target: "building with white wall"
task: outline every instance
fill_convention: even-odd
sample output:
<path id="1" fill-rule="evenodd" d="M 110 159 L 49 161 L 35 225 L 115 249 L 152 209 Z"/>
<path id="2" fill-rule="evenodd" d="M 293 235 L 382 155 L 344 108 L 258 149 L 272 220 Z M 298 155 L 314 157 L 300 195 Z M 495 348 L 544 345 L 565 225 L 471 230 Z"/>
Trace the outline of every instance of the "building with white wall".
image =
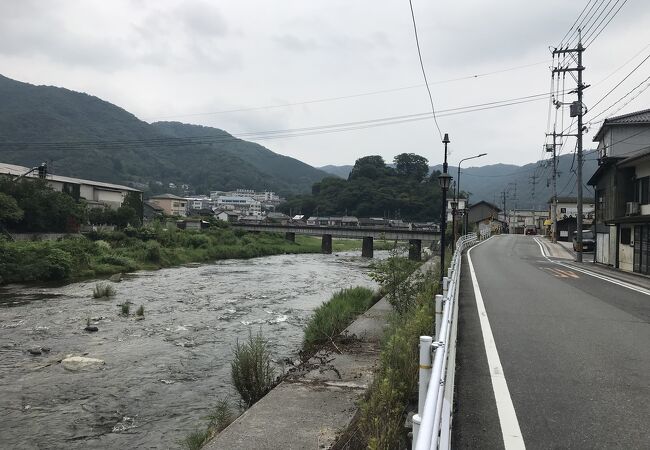
<path id="1" fill-rule="evenodd" d="M 56 191 L 65 192 L 72 196 L 76 200 L 85 199 L 90 206 L 104 206 L 115 209 L 120 207 L 129 193 L 137 195 L 142 202 L 142 191 L 127 186 L 83 179 L 56 175 L 48 173 L 44 178 L 48 185 Z M 16 165 L 0 163 L 0 175 L 15 177 L 21 176 L 27 173 L 32 168 Z M 27 179 L 38 179 L 38 172 L 33 172 L 23 178 Z"/>

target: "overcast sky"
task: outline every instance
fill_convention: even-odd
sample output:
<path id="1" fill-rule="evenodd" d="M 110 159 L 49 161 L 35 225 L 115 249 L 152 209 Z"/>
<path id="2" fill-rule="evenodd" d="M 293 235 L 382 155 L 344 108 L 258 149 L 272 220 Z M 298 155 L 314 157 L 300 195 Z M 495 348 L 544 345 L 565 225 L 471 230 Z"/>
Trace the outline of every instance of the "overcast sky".
<path id="1" fill-rule="evenodd" d="M 408 1 L 314 0 L 203 1 L 143 0 L 3 0 L 0 4 L 0 74 L 29 83 L 59 86 L 92 94 L 124 108 L 145 121 L 175 120 L 221 128 L 233 134 L 319 126 L 430 112 L 417 55 Z M 424 61 L 436 108 L 442 110 L 549 92 L 550 46 L 558 44 L 588 0 L 473 0 L 435 1 L 413 0 Z M 489 153 L 475 165 L 499 163 L 522 164 L 539 160 L 547 123 L 548 101 L 542 100 L 513 106 L 438 118 L 440 126 L 451 138 L 449 163 L 482 152 Z M 414 152 L 427 157 L 432 165 L 442 162 L 442 146 L 432 119 L 351 131 L 258 141 L 275 152 L 297 158 L 315 166 L 350 164 L 363 155 L 378 154 L 389 160 L 400 152 Z M 650 53 L 650 7 L 645 0 L 630 0 L 584 55 L 584 81 L 592 86 L 584 94 L 587 108 L 607 92 Z M 650 60 L 593 111 L 598 113 L 650 75 Z M 618 113 L 650 108 L 650 88 Z M 282 107 L 248 109 L 259 107 L 349 96 L 385 90 L 392 92 Z M 491 75 L 444 83 L 440 81 L 524 66 L 530 66 Z M 638 53 L 637 57 L 609 78 L 601 81 Z M 247 111 L 207 114 L 236 108 Z M 567 88 L 576 84 L 567 76 Z M 586 142 L 591 145 L 592 128 Z"/>

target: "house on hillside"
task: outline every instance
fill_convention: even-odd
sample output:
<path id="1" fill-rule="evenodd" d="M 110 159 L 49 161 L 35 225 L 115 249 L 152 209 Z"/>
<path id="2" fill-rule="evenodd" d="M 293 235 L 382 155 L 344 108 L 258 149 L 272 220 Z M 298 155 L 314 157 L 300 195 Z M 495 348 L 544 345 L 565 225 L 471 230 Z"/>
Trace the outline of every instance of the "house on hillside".
<path id="1" fill-rule="evenodd" d="M 131 187 L 115 184 L 57 175 L 50 173 L 44 173 L 44 179 L 50 187 L 56 191 L 67 193 L 77 201 L 84 199 L 90 208 L 97 207 L 107 207 L 113 209 L 119 208 L 123 203 L 127 196 L 134 196 L 142 204 L 142 191 Z M 0 163 L 0 175 L 8 176 L 13 178 L 24 175 L 32 169 L 28 167 L 10 164 Z M 23 178 L 28 180 L 33 179 L 39 179 L 38 172 L 33 172 Z M 137 213 L 142 216 L 143 207 L 141 205 Z"/>
<path id="2" fill-rule="evenodd" d="M 166 194 L 163 194 L 151 197 L 148 201 L 158 206 L 163 209 L 164 213 L 171 216 L 181 216 L 183 217 L 187 215 L 187 201 L 183 198 L 170 193 Z"/>
<path id="3" fill-rule="evenodd" d="M 598 145 L 599 167 L 587 184 L 594 186 L 596 195 L 595 216 L 596 250 L 595 255 L 596 262 L 613 266 L 625 271 L 650 274 L 650 265 L 647 261 L 650 257 L 650 109 L 609 118 L 604 121 L 594 138 Z"/>

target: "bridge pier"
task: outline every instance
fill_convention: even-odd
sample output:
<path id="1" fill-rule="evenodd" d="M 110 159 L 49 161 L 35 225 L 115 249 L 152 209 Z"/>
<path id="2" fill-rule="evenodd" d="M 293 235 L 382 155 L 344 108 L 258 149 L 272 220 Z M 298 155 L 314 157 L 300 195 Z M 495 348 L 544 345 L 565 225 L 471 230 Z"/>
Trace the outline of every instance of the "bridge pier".
<path id="1" fill-rule="evenodd" d="M 290 242 L 295 242 L 295 232 L 286 232 L 285 235 L 285 239 Z"/>
<path id="2" fill-rule="evenodd" d="M 422 241 L 418 239 L 410 239 L 409 242 L 409 259 L 417 261 L 421 260 Z"/>
<path id="3" fill-rule="evenodd" d="M 363 237 L 362 250 L 362 257 L 373 258 L 374 253 L 373 238 L 374 237 Z"/>
<path id="4" fill-rule="evenodd" d="M 324 234 L 322 235 L 322 239 L 321 252 L 324 254 L 331 254 L 332 252 L 332 235 L 330 234 Z"/>

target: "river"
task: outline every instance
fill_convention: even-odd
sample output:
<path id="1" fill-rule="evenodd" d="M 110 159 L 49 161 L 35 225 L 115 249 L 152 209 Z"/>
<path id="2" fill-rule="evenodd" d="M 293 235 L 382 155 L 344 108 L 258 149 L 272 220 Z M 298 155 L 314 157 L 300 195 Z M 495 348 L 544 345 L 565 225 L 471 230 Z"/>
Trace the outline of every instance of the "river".
<path id="1" fill-rule="evenodd" d="M 16 449 L 135 448 L 180 448 L 179 442 L 190 432 L 205 427 L 205 418 L 220 398 L 229 398 L 234 404 L 239 398 L 231 385 L 230 366 L 235 341 L 260 330 L 268 341 L 281 373 L 284 358 L 296 359 L 303 335 L 303 329 L 312 311 L 338 289 L 359 285 L 377 287 L 367 274 L 370 261 L 353 252 L 334 255 L 282 255 L 244 260 L 229 260 L 216 263 L 129 274 L 121 283 L 115 283 L 116 295 L 108 300 L 92 299 L 92 291 L 97 279 L 60 286 L 4 286 L 0 291 L 0 447 Z M 85 356 L 106 361 L 99 369 L 69 372 L 58 362 L 67 355 Z M 131 301 L 131 317 L 121 316 L 119 305 Z M 145 320 L 136 321 L 133 314 L 141 304 L 145 310 Z M 29 353 L 28 349 L 44 347 L 50 351 L 36 356 Z M 88 319 L 100 331 L 93 333 L 83 331 Z M 375 252 L 375 257 L 386 257 L 388 252 Z"/>

